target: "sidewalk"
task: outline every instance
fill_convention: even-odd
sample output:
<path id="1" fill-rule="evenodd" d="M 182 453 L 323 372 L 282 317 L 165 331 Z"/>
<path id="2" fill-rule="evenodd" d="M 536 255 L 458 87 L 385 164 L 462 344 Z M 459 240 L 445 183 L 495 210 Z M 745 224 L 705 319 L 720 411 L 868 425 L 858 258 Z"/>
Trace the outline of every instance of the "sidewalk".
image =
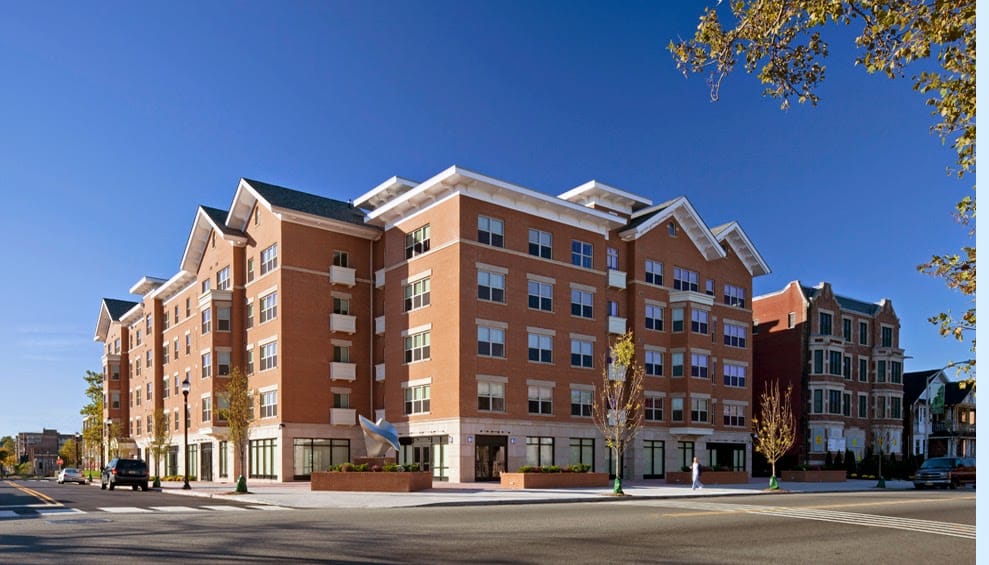
<path id="1" fill-rule="evenodd" d="M 191 490 L 183 490 L 181 483 L 170 482 L 162 483 L 162 492 L 171 494 L 219 498 L 244 502 L 294 508 L 387 508 L 429 506 L 460 506 L 591 502 L 764 494 L 769 495 L 780 494 L 780 491 L 768 491 L 768 478 L 757 478 L 744 485 L 714 485 L 695 491 L 686 485 L 668 485 L 660 480 L 624 481 L 623 488 L 628 497 L 613 497 L 609 488 L 553 489 L 531 489 L 519 490 L 502 488 L 498 483 L 452 483 L 434 482 L 432 489 L 409 493 L 319 491 L 312 492 L 308 481 L 284 483 L 248 482 L 249 494 L 234 494 L 234 482 L 191 482 Z M 781 491 L 793 493 L 851 492 L 914 489 L 911 481 L 886 480 L 886 489 L 877 489 L 874 480 L 851 480 L 841 483 L 780 483 Z"/>

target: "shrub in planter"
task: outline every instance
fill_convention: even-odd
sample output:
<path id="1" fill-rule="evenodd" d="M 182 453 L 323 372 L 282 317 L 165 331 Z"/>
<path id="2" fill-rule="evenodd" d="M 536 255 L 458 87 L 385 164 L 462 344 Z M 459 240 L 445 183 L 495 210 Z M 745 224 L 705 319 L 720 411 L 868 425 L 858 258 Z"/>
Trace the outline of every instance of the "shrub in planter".
<path id="1" fill-rule="evenodd" d="M 404 465 L 404 467 L 405 471 L 410 472 L 416 472 L 420 471 L 420 466 L 416 463 L 411 463 L 413 464 L 408 464 Z"/>
<path id="2" fill-rule="evenodd" d="M 352 463 L 348 462 L 347 462 L 340 464 L 338 470 L 341 472 L 353 472 L 355 471 L 355 467 Z"/>
<path id="3" fill-rule="evenodd" d="M 571 464 L 564 470 L 566 471 L 576 473 L 586 473 L 590 471 L 590 465 L 586 464 Z"/>

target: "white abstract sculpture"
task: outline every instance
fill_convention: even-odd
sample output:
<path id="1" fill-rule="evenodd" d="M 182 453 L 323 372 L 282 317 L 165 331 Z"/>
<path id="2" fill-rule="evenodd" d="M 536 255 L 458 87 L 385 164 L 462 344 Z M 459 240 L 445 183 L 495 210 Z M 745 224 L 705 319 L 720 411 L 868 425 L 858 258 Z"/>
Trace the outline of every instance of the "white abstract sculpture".
<path id="1" fill-rule="evenodd" d="M 363 416 L 359 414 L 359 421 L 364 433 L 367 452 L 369 457 L 383 457 L 387 451 L 389 446 L 399 451 L 399 445 L 397 431 L 394 425 L 381 418 L 375 424 Z"/>

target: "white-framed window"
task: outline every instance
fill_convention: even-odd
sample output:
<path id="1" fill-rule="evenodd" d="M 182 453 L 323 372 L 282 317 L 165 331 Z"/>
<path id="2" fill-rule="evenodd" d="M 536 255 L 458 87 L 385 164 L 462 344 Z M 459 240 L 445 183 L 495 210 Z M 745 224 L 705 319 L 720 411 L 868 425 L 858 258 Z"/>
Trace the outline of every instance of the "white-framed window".
<path id="1" fill-rule="evenodd" d="M 335 344 L 332 347 L 332 358 L 333 362 L 344 363 L 351 363 L 351 345 Z"/>
<path id="2" fill-rule="evenodd" d="M 417 229 L 410 233 L 406 234 L 405 249 L 405 255 L 406 259 L 428 252 L 430 248 L 430 227 L 428 224 Z"/>
<path id="3" fill-rule="evenodd" d="M 252 282 L 255 277 L 254 258 L 252 257 L 247 259 L 246 266 L 246 276 L 247 282 Z"/>
<path id="4" fill-rule="evenodd" d="M 478 274 L 477 298 L 481 300 L 503 303 L 505 302 L 505 274 L 493 272 L 479 269 Z"/>
<path id="5" fill-rule="evenodd" d="M 886 360 L 876 360 L 876 367 L 875 382 L 880 383 L 885 383 L 887 380 L 887 364 Z"/>
<path id="6" fill-rule="evenodd" d="M 668 235 L 672 237 L 676 237 L 677 235 L 677 226 L 675 222 L 674 221 L 670 221 L 667 225 L 668 233 Z"/>
<path id="7" fill-rule="evenodd" d="M 842 391 L 834 389 L 828 389 L 828 413 L 834 415 L 840 415 L 841 413 Z"/>
<path id="8" fill-rule="evenodd" d="M 691 376 L 698 378 L 708 378 L 708 369 L 709 357 L 707 354 L 699 353 L 691 353 Z"/>
<path id="9" fill-rule="evenodd" d="M 890 365 L 890 382 L 896 384 L 902 384 L 902 363 L 898 361 L 891 361 L 889 365 Z"/>
<path id="10" fill-rule="evenodd" d="M 858 324 L 858 343 L 861 345 L 868 345 L 869 328 L 868 323 L 869 322 L 861 321 Z"/>
<path id="11" fill-rule="evenodd" d="M 645 260 L 645 282 L 652 285 L 661 286 L 663 285 L 663 263 L 650 260 Z"/>
<path id="12" fill-rule="evenodd" d="M 254 372 L 254 351 L 252 347 L 246 349 L 245 356 L 246 374 L 251 376 Z"/>
<path id="13" fill-rule="evenodd" d="M 571 289 L 571 315 L 586 318 L 593 318 L 593 293 L 578 289 Z"/>
<path id="14" fill-rule="evenodd" d="M 407 284 L 404 288 L 404 311 L 410 311 L 425 307 L 430 305 L 430 276 Z"/>
<path id="15" fill-rule="evenodd" d="M 149 313 L 145 318 L 146 328 L 146 333 L 150 336 L 152 332 L 152 317 Z"/>
<path id="16" fill-rule="evenodd" d="M 544 363 L 553 363 L 553 336 L 535 333 L 528 333 L 528 361 Z"/>
<path id="17" fill-rule="evenodd" d="M 552 414 L 552 388 L 547 386 L 533 385 L 528 385 L 528 412 L 531 414 L 544 414 L 548 415 Z"/>
<path id="18" fill-rule="evenodd" d="M 146 397 L 149 402 L 153 400 L 153 383 L 149 382 L 150 383 L 146 383 Z"/>
<path id="19" fill-rule="evenodd" d="M 553 309 L 553 284 L 530 280 L 528 282 L 528 308 L 551 312 Z"/>
<path id="20" fill-rule="evenodd" d="M 593 391 L 582 389 L 571 389 L 571 416 L 588 417 L 592 416 L 593 398 Z"/>
<path id="21" fill-rule="evenodd" d="M 231 270 L 230 266 L 226 266 L 218 271 L 216 275 L 217 281 L 217 290 L 223 291 L 225 290 L 229 290 L 231 286 L 231 277 L 230 279 Z"/>
<path id="22" fill-rule="evenodd" d="M 724 386 L 743 388 L 746 386 L 746 367 L 742 365 L 738 365 L 726 362 L 722 364 L 724 382 Z"/>
<path id="23" fill-rule="evenodd" d="M 528 240 L 529 244 L 528 248 L 529 254 L 546 259 L 552 259 L 552 233 L 530 228 L 528 231 Z"/>
<path id="24" fill-rule="evenodd" d="M 501 220 L 482 215 L 478 217 L 478 242 L 489 245 L 496 247 L 504 247 L 504 222 Z"/>
<path id="25" fill-rule="evenodd" d="M 745 308 L 746 292 L 744 288 L 729 284 L 724 284 L 724 304 L 741 308 Z"/>
<path id="26" fill-rule="evenodd" d="M 646 375 L 651 376 L 663 376 L 663 352 L 647 349 L 644 354 L 644 367 Z"/>
<path id="27" fill-rule="evenodd" d="M 254 324 L 254 312 L 255 310 L 253 301 L 247 301 L 245 305 L 245 324 L 247 329 L 253 328 Z"/>
<path id="28" fill-rule="evenodd" d="M 672 376 L 675 377 L 684 377 L 684 352 L 674 352 L 671 354 Z"/>
<path id="29" fill-rule="evenodd" d="M 343 296 L 333 296 L 332 300 L 333 304 L 333 314 L 350 315 L 351 313 L 351 303 L 350 298 Z"/>
<path id="30" fill-rule="evenodd" d="M 206 352 L 201 354 L 201 378 L 204 379 L 212 377 L 212 352 Z"/>
<path id="31" fill-rule="evenodd" d="M 260 370 L 263 371 L 275 368 L 277 367 L 277 341 L 273 341 L 271 342 L 260 345 Z"/>
<path id="32" fill-rule="evenodd" d="M 845 342 L 852 342 L 852 321 L 850 318 L 846 318 L 842 317 L 842 337 Z"/>
<path id="33" fill-rule="evenodd" d="M 831 313 L 825 312 L 819 312 L 819 334 L 824 335 L 832 335 L 833 331 L 833 317 Z"/>
<path id="34" fill-rule="evenodd" d="M 829 353 L 829 374 L 837 376 L 842 376 L 843 356 L 841 351 L 830 350 Z"/>
<path id="35" fill-rule="evenodd" d="M 699 276 L 697 272 L 675 266 L 674 271 L 674 277 L 673 286 L 675 290 L 689 291 L 698 292 Z"/>
<path id="36" fill-rule="evenodd" d="M 277 316 L 277 292 L 272 292 L 259 298 L 260 322 L 263 323 L 275 319 Z"/>
<path id="37" fill-rule="evenodd" d="M 889 326 L 881 326 L 881 347 L 887 348 L 892 347 L 893 343 L 893 328 Z"/>
<path id="38" fill-rule="evenodd" d="M 347 251 L 335 250 L 334 249 L 332 259 L 332 265 L 340 267 L 350 268 L 349 254 Z"/>
<path id="39" fill-rule="evenodd" d="M 664 331 L 664 307 L 657 305 L 647 303 L 645 306 L 645 325 L 646 329 L 658 331 Z"/>
<path id="40" fill-rule="evenodd" d="M 729 404 L 725 404 L 723 408 L 723 425 L 727 427 L 743 427 L 747 426 L 745 415 L 745 405 Z"/>
<path id="41" fill-rule="evenodd" d="M 608 247 L 606 251 L 606 265 L 608 270 L 618 270 L 619 266 L 619 256 L 617 248 Z"/>
<path id="42" fill-rule="evenodd" d="M 431 385 L 425 383 L 424 385 L 412 386 L 405 388 L 404 414 L 408 415 L 429 413 L 430 409 L 430 403 Z"/>
<path id="43" fill-rule="evenodd" d="M 149 349 L 145 351 L 146 363 L 146 367 L 151 367 L 153 363 L 153 355 L 152 351 Z"/>
<path id="44" fill-rule="evenodd" d="M 715 281 L 712 279 L 706 279 L 705 284 L 705 294 L 709 296 L 715 296 Z"/>
<path id="45" fill-rule="evenodd" d="M 351 406 L 351 393 L 343 390 L 333 390 L 331 392 L 333 405 L 332 408 L 341 409 L 349 409 Z"/>
<path id="46" fill-rule="evenodd" d="M 671 311 L 671 315 L 672 331 L 675 333 L 679 333 L 684 331 L 684 308 L 680 307 L 674 307 Z"/>
<path id="47" fill-rule="evenodd" d="M 593 367 L 593 343 L 589 341 L 573 338 L 571 340 L 571 366 L 578 367 L 589 368 Z"/>
<path id="48" fill-rule="evenodd" d="M 723 324 L 724 332 L 724 344 L 731 347 L 744 348 L 746 347 L 746 327 L 732 323 L 726 322 Z"/>
<path id="49" fill-rule="evenodd" d="M 902 398 L 895 396 L 890 396 L 890 410 L 889 417 L 898 420 L 902 418 Z"/>
<path id="50" fill-rule="evenodd" d="M 852 376 L 852 360 L 851 356 L 844 356 L 842 362 L 842 375 L 845 380 L 851 380 Z"/>
<path id="51" fill-rule="evenodd" d="M 216 308 L 217 314 L 217 330 L 223 332 L 229 332 L 231 328 L 231 311 L 230 307 L 219 306 Z"/>
<path id="52" fill-rule="evenodd" d="M 577 240 L 572 240 L 571 249 L 571 262 L 573 265 L 585 268 L 593 268 L 593 244 Z"/>
<path id="53" fill-rule="evenodd" d="M 481 356 L 497 357 L 502 358 L 505 356 L 505 329 L 485 326 L 478 326 L 477 335 L 477 353 Z"/>
<path id="54" fill-rule="evenodd" d="M 212 421 L 212 397 L 208 395 L 201 398 L 201 422 L 205 423 Z"/>
<path id="55" fill-rule="evenodd" d="M 674 422 L 684 422 L 684 398 L 680 397 L 671 398 L 671 420 Z"/>
<path id="56" fill-rule="evenodd" d="M 858 393 L 858 418 L 863 419 L 868 417 L 868 395 L 864 393 Z"/>
<path id="57" fill-rule="evenodd" d="M 709 313 L 704 310 L 700 310 L 695 308 L 691 308 L 691 332 L 706 335 L 708 334 L 709 326 Z"/>
<path id="58" fill-rule="evenodd" d="M 231 355 L 230 351 L 219 350 L 217 353 L 217 372 L 218 376 L 230 376 L 230 371 Z"/>
<path id="59" fill-rule="evenodd" d="M 185 354 L 190 356 L 191 352 L 191 334 L 188 332 L 186 332 L 185 337 Z"/>
<path id="60" fill-rule="evenodd" d="M 663 421 L 663 397 L 657 396 L 646 395 L 643 400 L 644 402 L 644 419 L 647 421 Z"/>
<path id="61" fill-rule="evenodd" d="M 278 397 L 277 390 L 273 390 L 269 391 L 260 392 L 260 418 L 272 418 L 277 416 L 277 410 L 278 406 L 277 397 Z"/>
<path id="62" fill-rule="evenodd" d="M 277 243 L 275 243 L 261 251 L 261 275 L 264 275 L 278 267 L 278 252 Z"/>
<path id="63" fill-rule="evenodd" d="M 478 381 L 477 385 L 478 411 L 501 412 L 505 412 L 505 387 L 504 383 L 487 381 Z"/>
<path id="64" fill-rule="evenodd" d="M 868 382 L 868 359 L 864 358 L 859 358 L 858 377 L 858 382 Z"/>
<path id="65" fill-rule="evenodd" d="M 708 398 L 691 397 L 691 422 L 700 423 L 707 423 L 710 421 L 709 417 L 710 399 Z"/>
<path id="66" fill-rule="evenodd" d="M 404 355 L 405 363 L 410 363 L 430 359 L 430 331 L 426 331 L 406 336 L 404 340 Z"/>
<path id="67" fill-rule="evenodd" d="M 207 308 L 201 311 L 201 333 L 204 335 L 211 331 L 211 323 L 212 313 L 211 308 Z"/>

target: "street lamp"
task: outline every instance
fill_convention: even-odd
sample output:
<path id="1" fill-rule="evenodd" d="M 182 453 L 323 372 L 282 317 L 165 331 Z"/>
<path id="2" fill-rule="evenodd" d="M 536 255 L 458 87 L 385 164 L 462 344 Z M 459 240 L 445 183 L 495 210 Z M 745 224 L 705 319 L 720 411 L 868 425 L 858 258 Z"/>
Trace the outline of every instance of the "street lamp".
<path id="1" fill-rule="evenodd" d="M 110 435 L 112 423 L 112 419 L 108 417 L 105 421 L 106 429 L 105 439 L 106 447 L 106 458 L 107 463 L 110 458 L 110 450 L 111 448 Z M 104 462 L 101 462 L 101 468 L 106 465 Z M 101 459 L 103 455 L 103 453 L 101 449 Z"/>
<path id="2" fill-rule="evenodd" d="M 188 490 L 191 488 L 189 484 L 189 462 L 188 439 L 188 428 L 189 424 L 188 413 L 188 397 L 191 385 L 187 376 L 181 384 L 181 388 L 184 399 L 184 412 L 183 416 L 184 422 L 184 480 L 183 489 Z"/>

